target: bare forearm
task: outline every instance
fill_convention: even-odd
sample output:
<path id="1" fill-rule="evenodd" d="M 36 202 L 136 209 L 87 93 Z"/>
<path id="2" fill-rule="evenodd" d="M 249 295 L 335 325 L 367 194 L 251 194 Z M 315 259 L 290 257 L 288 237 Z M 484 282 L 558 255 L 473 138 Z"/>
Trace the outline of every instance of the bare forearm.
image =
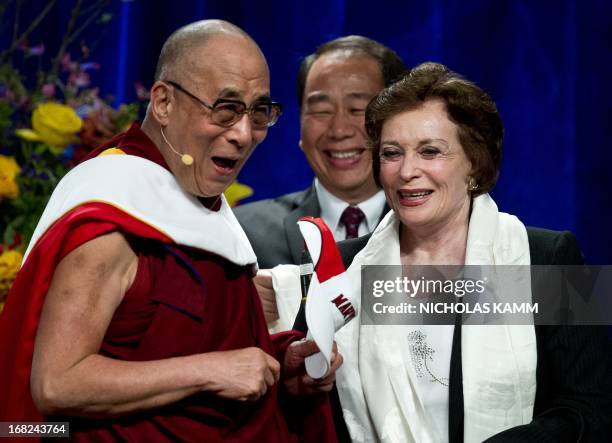
<path id="1" fill-rule="evenodd" d="M 239 400 L 257 400 L 277 381 L 280 373 L 280 363 L 260 349 L 255 347 L 219 352 L 213 352 L 146 362 L 121 361 L 102 356 L 97 353 L 116 310 L 135 277 L 139 261 L 122 235 L 113 233 L 87 242 L 66 256 L 57 267 L 43 307 L 35 344 L 32 366 L 31 391 L 36 404 L 44 414 L 93 415 L 99 416 L 125 414 L 173 403 L 199 391 L 207 391 L 224 398 Z"/>
<path id="2" fill-rule="evenodd" d="M 147 362 L 129 362 L 115 360 L 95 354 L 88 356 L 69 368 L 60 370 L 49 370 L 56 365 L 46 366 L 35 358 L 32 375 L 32 392 L 36 403 L 43 413 L 93 416 L 110 416 L 130 413 L 170 404 L 197 392 L 206 391 L 223 398 L 241 401 L 253 401 L 265 394 L 269 387 L 277 382 L 280 374 L 280 366 L 276 360 L 257 347 L 235 350 L 214 352 Z"/>
<path id="3" fill-rule="evenodd" d="M 40 377 L 33 377 L 32 390 L 39 407 L 46 413 L 102 416 L 123 414 L 157 407 L 172 403 L 207 388 L 206 355 L 197 355 L 145 362 L 134 362 L 114 360 L 100 355 L 90 355 L 72 367 L 59 373 L 48 373 Z"/>

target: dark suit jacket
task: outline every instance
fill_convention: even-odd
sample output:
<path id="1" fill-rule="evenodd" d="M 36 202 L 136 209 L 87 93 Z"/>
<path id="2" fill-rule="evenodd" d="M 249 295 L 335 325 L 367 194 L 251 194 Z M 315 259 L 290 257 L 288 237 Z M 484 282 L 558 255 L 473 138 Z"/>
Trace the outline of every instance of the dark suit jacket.
<path id="1" fill-rule="evenodd" d="M 533 416 L 533 421 L 529 424 L 509 429 L 487 440 L 493 442 L 568 442 L 584 441 L 593 442 L 608 441 L 612 418 L 612 346 L 605 327 L 587 326 L 536 326 L 537 354 L 536 380 L 537 384 Z M 527 228 L 530 248 L 531 264 L 536 265 L 584 264 L 576 238 L 569 232 L 558 232 L 535 228 Z M 455 327 L 452 347 L 449 388 L 449 442 L 463 442 L 463 400 L 461 354 L 461 326 Z M 339 243 L 340 251 L 347 266 L 351 263 L 355 254 L 363 248 L 369 239 L 370 235 Z M 346 425 L 336 423 L 340 428 Z"/>
<path id="2" fill-rule="evenodd" d="M 299 264 L 304 246 L 304 242 L 296 222 L 303 216 L 320 217 L 321 211 L 314 185 L 305 190 L 281 196 L 274 199 L 263 200 L 234 208 L 234 212 L 248 237 L 258 259 L 260 269 L 268 269 L 280 264 Z M 388 212 L 389 208 L 386 204 L 381 217 Z"/>
<path id="3" fill-rule="evenodd" d="M 276 198 L 259 201 L 234 208 L 234 212 L 248 237 L 258 259 L 260 269 L 268 269 L 280 264 L 299 264 L 304 245 L 304 243 L 296 223 L 302 216 L 320 216 L 320 208 L 314 185 L 305 190 L 285 195 Z"/>

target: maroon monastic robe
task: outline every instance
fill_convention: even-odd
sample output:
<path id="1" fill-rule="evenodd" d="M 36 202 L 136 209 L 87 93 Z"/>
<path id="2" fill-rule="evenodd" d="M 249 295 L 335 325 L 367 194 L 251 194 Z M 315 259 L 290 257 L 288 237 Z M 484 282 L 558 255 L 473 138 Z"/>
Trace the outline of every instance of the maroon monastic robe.
<path id="1" fill-rule="evenodd" d="M 293 332 L 269 337 L 258 295 L 252 281 L 252 269 L 248 266 L 239 266 L 217 255 L 200 250 L 173 244 L 154 234 L 143 234 L 124 223 L 120 212 L 109 206 L 112 221 L 90 219 L 85 226 L 81 225 L 75 231 L 92 233 L 67 242 L 72 246 L 63 249 L 65 255 L 83 242 L 102 234 L 118 230 L 126 236 L 139 260 L 136 278 L 111 320 L 100 349 L 101 354 L 112 358 L 130 361 L 146 361 L 209 352 L 231 350 L 257 346 L 282 363 L 286 347 L 300 335 Z M 69 417 L 72 439 L 86 441 L 196 441 L 277 442 L 296 441 L 297 435 L 289 430 L 285 415 L 290 414 L 290 423 L 297 423 L 303 440 L 322 442 L 336 440 L 327 396 L 294 397 L 283 395 L 287 409 L 284 415 L 279 406 L 280 383 L 270 388 L 266 395 L 256 402 L 246 402 L 223 399 L 210 393 L 202 392 L 167 406 L 122 417 L 99 419 Z M 162 155 L 135 123 L 128 131 L 92 153 L 93 157 L 110 147 L 117 147 L 127 154 L 144 157 L 166 168 Z M 58 228 L 54 225 L 38 243 L 47 244 Z M 10 293 L 8 307 L 12 311 L 10 304 L 28 303 L 10 299 L 26 295 Z M 104 206 L 96 202 L 93 209 L 105 211 Z M 215 201 L 200 199 L 208 208 Z M 74 233 L 68 230 L 66 237 L 74 238 Z M 63 420 L 63 417 L 47 417 L 51 420 Z M 37 417 L 22 417 L 26 420 Z"/>

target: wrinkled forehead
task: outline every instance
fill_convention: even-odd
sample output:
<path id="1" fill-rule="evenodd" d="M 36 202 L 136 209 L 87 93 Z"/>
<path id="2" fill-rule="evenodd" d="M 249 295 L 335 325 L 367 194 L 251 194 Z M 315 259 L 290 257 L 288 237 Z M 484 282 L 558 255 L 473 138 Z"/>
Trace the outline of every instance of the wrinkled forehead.
<path id="1" fill-rule="evenodd" d="M 362 51 L 344 49 L 331 51 L 323 54 L 314 61 L 308 73 L 306 80 L 307 83 L 315 78 L 323 75 L 330 76 L 334 75 L 336 76 L 350 74 L 360 74 L 361 77 L 377 83 L 383 83 L 383 79 L 382 70 L 378 60 Z"/>
<path id="2" fill-rule="evenodd" d="M 323 55 L 314 62 L 307 76 L 302 105 L 306 105 L 324 102 L 337 102 L 341 100 L 351 100 L 355 99 L 368 101 L 384 87 L 383 77 L 378 63 L 373 57 L 352 51 L 335 51 Z"/>
<path id="3" fill-rule="evenodd" d="M 405 142 L 416 143 L 426 140 L 438 140 L 457 141 L 458 135 L 458 125 L 450 119 L 446 108 L 446 104 L 443 100 L 435 98 L 436 99 L 429 99 L 414 106 L 408 106 L 391 114 L 383 121 L 381 131 L 381 144 L 391 139 L 396 140 L 402 140 Z"/>
<path id="4" fill-rule="evenodd" d="M 315 89 L 335 87 L 345 87 L 379 91 L 384 85 L 382 73 L 379 63 L 372 57 L 358 52 L 350 51 L 336 51 L 324 54 L 315 61 L 307 75 L 305 89 L 307 93 Z"/>
<path id="5" fill-rule="evenodd" d="M 258 46 L 251 39 L 240 36 L 228 35 L 213 36 L 204 44 L 195 49 L 191 62 L 186 64 L 182 75 L 198 90 L 218 97 L 239 99 L 245 101 L 270 95 L 270 80 L 268 66 L 266 60 Z"/>

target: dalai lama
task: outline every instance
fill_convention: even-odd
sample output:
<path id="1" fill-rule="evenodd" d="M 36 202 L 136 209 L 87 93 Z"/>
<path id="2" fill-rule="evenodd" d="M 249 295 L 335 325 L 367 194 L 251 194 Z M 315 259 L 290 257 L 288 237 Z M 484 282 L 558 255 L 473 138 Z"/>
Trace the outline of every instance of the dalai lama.
<path id="1" fill-rule="evenodd" d="M 226 22 L 209 20 L 186 25 L 170 36 L 161 52 L 145 120 L 97 150 L 63 179 L 56 189 L 38 225 L 0 321 L 0 421 L 69 421 L 71 439 L 86 441 L 234 441 L 238 442 L 335 441 L 326 393 L 331 387 L 342 356 L 336 355 L 330 375 L 315 381 L 304 374 L 303 359 L 318 350 L 312 342 L 302 341 L 295 331 L 269 337 L 259 299 L 251 280 L 256 268 L 256 256 L 222 195 L 280 115 L 281 106 L 270 99 L 268 66 L 259 48 L 245 32 Z M 287 416 L 290 412 L 311 422 L 301 423 Z"/>

